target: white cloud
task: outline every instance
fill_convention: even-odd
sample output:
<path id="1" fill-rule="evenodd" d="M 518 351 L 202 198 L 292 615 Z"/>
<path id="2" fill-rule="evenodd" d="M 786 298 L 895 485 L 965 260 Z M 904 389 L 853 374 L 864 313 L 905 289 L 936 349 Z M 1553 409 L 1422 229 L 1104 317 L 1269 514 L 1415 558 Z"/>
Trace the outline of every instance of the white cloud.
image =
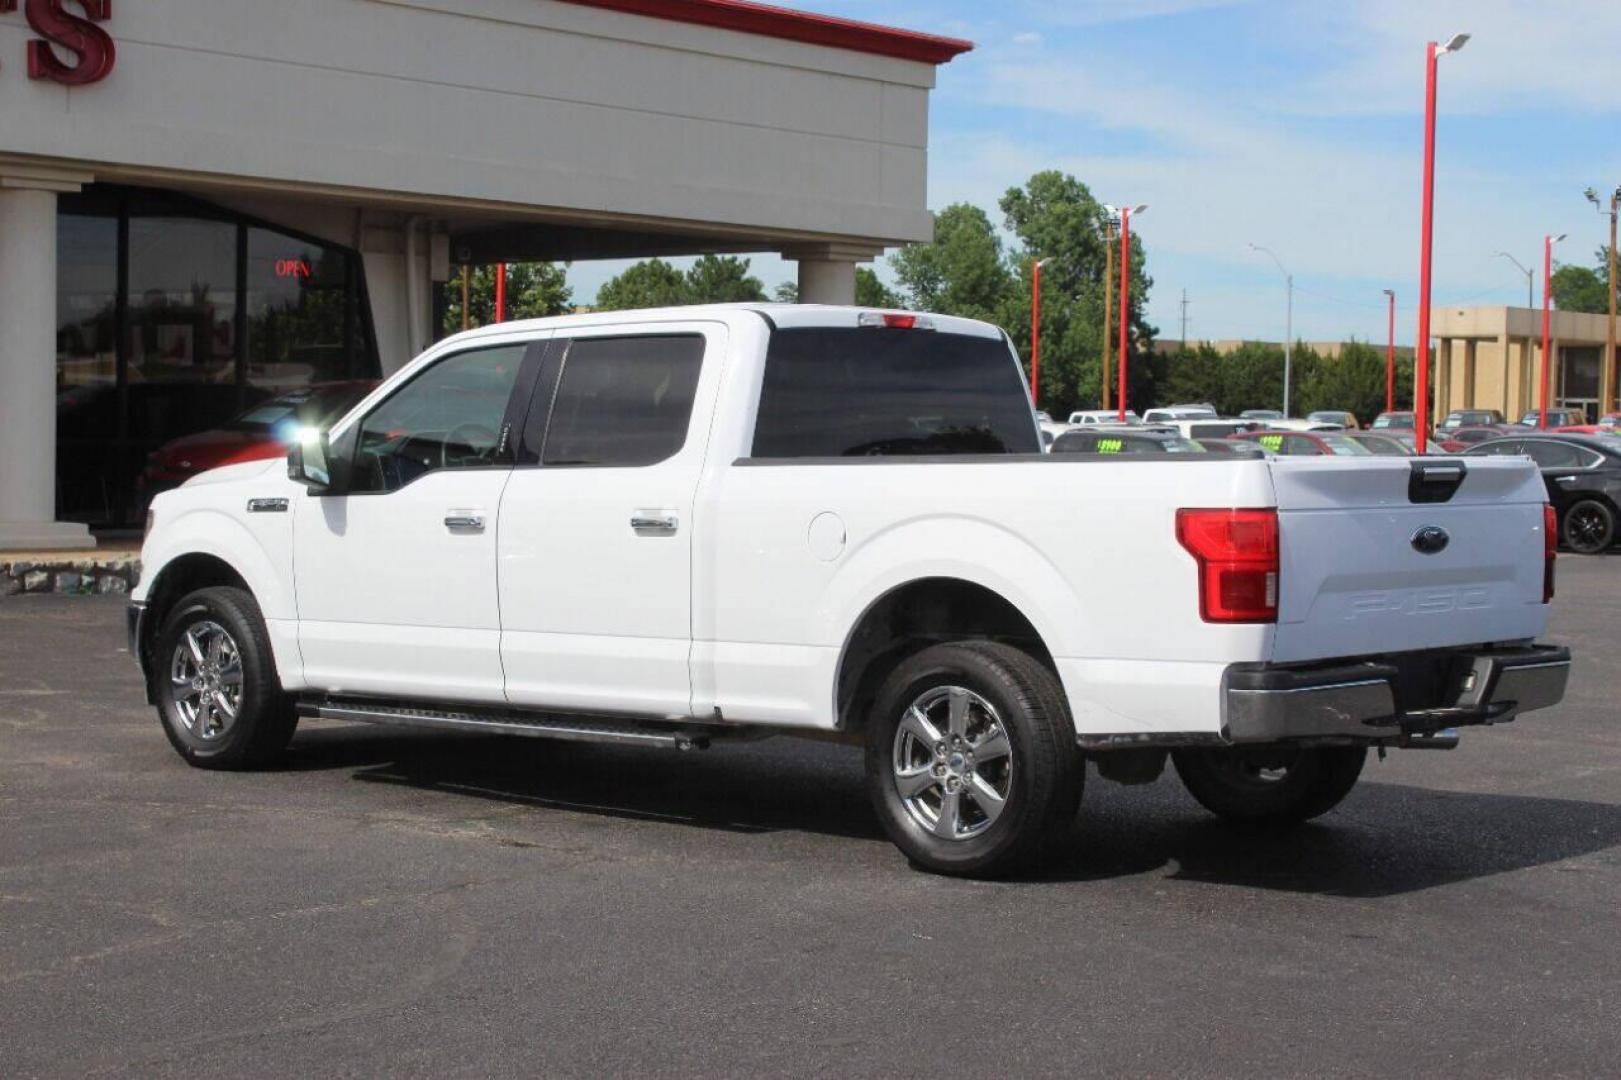
<path id="1" fill-rule="evenodd" d="M 1101 200 L 1150 202 L 1153 210 L 1139 222 L 1157 282 L 1150 315 L 1169 333 L 1177 325 L 1179 291 L 1185 284 L 1222 297 L 1219 305 L 1196 301 L 1199 334 L 1239 337 L 1268 332 L 1279 289 L 1274 268 L 1246 249 L 1249 240 L 1275 248 L 1298 280 L 1297 328 L 1308 337 L 1384 336 L 1381 287 L 1394 287 L 1410 305 L 1417 275 L 1421 129 L 1414 115 L 1408 144 L 1368 138 L 1366 123 L 1307 117 L 1302 113 L 1327 111 L 1310 98 L 1328 77 L 1310 69 L 1278 81 L 1264 101 L 1227 85 L 1178 84 L 1175 62 L 1151 65 L 1115 55 L 1104 45 L 1055 44 L 1034 59 L 991 48 L 942 83 L 931 149 L 931 205 L 966 199 L 994 212 L 1000 193 L 1042 168 L 1057 168 L 1080 177 Z M 1578 199 L 1590 176 L 1567 175 L 1563 168 L 1607 177 L 1602 160 L 1532 170 L 1535 148 L 1464 146 L 1444 140 L 1437 178 L 1436 301 L 1520 302 L 1516 273 L 1490 253 L 1505 247 L 1527 262 L 1546 228 L 1580 227 L 1585 238 L 1570 245 L 1574 262 L 1599 242 L 1598 219 Z M 952 124 L 953 113 L 989 106 L 1027 118 L 1019 123 Z M 1616 139 L 1595 140 L 1591 155 L 1616 162 Z M 1556 96 L 1569 92 L 1557 80 L 1538 93 Z M 1422 100 L 1407 87 L 1407 108 L 1415 113 Z"/>

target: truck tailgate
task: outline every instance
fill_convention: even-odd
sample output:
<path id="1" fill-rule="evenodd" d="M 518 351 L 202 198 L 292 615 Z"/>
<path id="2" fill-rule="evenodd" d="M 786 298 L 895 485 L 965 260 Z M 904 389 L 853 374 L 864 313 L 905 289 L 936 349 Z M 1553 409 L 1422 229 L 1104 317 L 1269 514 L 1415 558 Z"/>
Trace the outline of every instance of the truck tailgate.
<path id="1" fill-rule="evenodd" d="M 1279 614 L 1273 649 L 1275 663 L 1355 656 L 1531 638 L 1545 629 L 1543 507 L 1547 496 L 1538 470 L 1528 461 L 1512 458 L 1301 458 L 1274 458 L 1271 466 L 1279 513 Z"/>

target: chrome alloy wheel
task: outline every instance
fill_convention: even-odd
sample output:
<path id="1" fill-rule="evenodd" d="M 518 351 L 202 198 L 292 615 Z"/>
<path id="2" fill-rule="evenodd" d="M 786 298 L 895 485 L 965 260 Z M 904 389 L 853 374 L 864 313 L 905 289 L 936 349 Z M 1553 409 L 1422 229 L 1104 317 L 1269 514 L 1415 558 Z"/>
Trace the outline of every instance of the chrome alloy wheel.
<path id="1" fill-rule="evenodd" d="M 218 622 L 203 620 L 188 626 L 176 646 L 170 665 L 171 695 L 177 717 L 189 735 L 201 741 L 212 742 L 225 735 L 237 718 L 243 689 L 243 671 L 240 650 L 231 635 Z"/>
<path id="2" fill-rule="evenodd" d="M 1008 735 L 993 705 L 975 692 L 955 685 L 932 688 L 916 699 L 900 719 L 893 745 L 893 779 L 902 802 L 913 819 L 933 836 L 949 840 L 967 840 L 984 832 L 1000 817 L 1011 791 L 1012 761 Z"/>

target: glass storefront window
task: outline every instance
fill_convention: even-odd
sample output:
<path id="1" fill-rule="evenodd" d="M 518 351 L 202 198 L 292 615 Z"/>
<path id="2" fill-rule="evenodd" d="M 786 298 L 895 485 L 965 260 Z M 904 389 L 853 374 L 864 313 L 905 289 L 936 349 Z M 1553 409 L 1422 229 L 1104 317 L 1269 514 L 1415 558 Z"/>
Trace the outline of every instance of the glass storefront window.
<path id="1" fill-rule="evenodd" d="M 356 353 L 354 338 L 357 321 L 352 307 L 351 258 L 346 252 L 257 227 L 247 229 L 247 382 L 254 392 L 272 394 L 312 384 L 352 378 L 351 359 Z"/>
<path id="2" fill-rule="evenodd" d="M 118 220 L 113 218 L 63 213 L 58 216 L 57 285 L 57 423 L 59 515 L 65 520 L 98 521 L 112 517 L 120 485 L 110 443 L 115 446 L 119 422 L 117 343 Z"/>
<path id="3" fill-rule="evenodd" d="M 286 233 L 186 196 L 144 189 L 94 184 L 58 204 L 58 516 L 102 526 L 137 525 L 151 496 L 247 450 L 257 435 L 230 422 L 245 410 L 268 399 L 330 382 L 332 394 L 360 394 L 379 373 L 358 259 L 350 251 Z"/>
<path id="4" fill-rule="evenodd" d="M 127 434 L 138 446 L 155 447 L 173 436 L 206 430 L 226 421 L 239 410 L 235 324 L 237 228 L 229 222 L 168 215 L 146 216 L 133 213 L 129 220 L 128 259 L 128 357 Z"/>

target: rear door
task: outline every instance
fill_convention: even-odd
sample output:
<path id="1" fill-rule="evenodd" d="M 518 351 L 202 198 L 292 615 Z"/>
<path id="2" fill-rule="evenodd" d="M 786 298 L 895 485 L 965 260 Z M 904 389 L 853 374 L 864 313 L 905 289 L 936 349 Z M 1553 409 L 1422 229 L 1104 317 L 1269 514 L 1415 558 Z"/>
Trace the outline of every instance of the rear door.
<path id="1" fill-rule="evenodd" d="M 1544 631 L 1547 609 L 1542 602 L 1544 486 L 1537 470 L 1524 459 L 1475 457 L 1459 460 L 1319 457 L 1274 459 L 1271 464 L 1280 518 L 1279 618 L 1273 656 L 1279 662 L 1382 653 L 1530 638 Z M 1431 526 L 1445 532 L 1444 546 L 1430 532 L 1423 541 L 1418 535 Z"/>
<path id="2" fill-rule="evenodd" d="M 690 714 L 691 587 L 694 504 L 728 337 L 724 325 L 702 321 L 585 328 L 554 340 L 543 362 L 514 472 L 501 501 L 498 542 L 501 650 L 508 700 L 519 705 L 682 718 Z"/>

